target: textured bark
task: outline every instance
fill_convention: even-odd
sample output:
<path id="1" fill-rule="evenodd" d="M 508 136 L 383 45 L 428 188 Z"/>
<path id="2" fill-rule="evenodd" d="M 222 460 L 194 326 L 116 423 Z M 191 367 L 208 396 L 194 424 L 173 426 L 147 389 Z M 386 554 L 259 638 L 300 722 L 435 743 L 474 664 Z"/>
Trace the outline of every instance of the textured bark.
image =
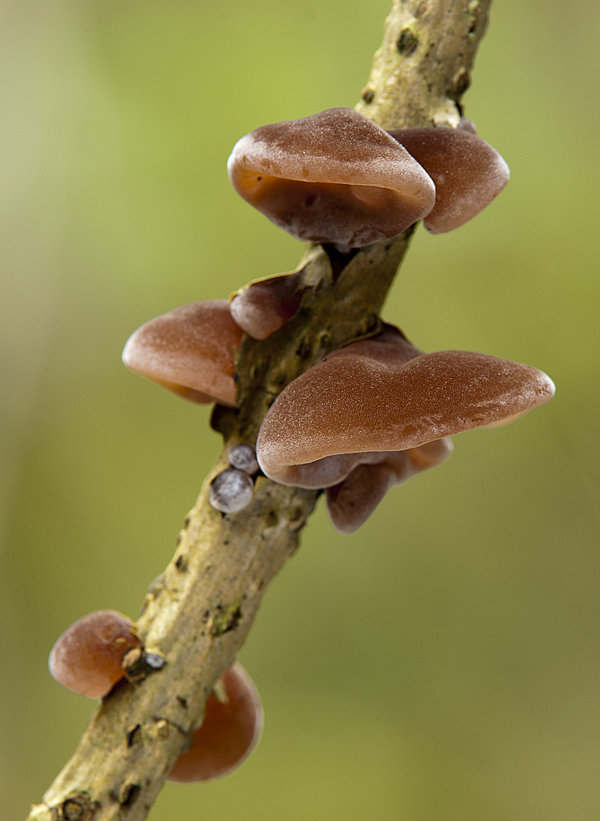
<path id="1" fill-rule="evenodd" d="M 318 492 L 280 486 L 259 476 L 251 504 L 238 514 L 222 515 L 208 504 L 209 483 L 227 464 L 226 451 L 233 442 L 254 442 L 268 406 L 285 385 L 328 353 L 352 339 L 377 330 L 381 307 L 408 245 L 413 228 L 404 234 L 344 257 L 332 249 L 309 245 L 301 266 L 303 294 L 300 310 L 283 329 L 261 343 L 245 336 L 237 360 L 239 412 L 216 408 L 212 424 L 222 432 L 227 443 L 180 535 L 176 555 L 146 597 L 138 626 L 148 651 L 162 655 L 166 663 L 160 670 L 143 672 L 137 684 L 122 682 L 98 707 L 73 756 L 44 796 L 44 803 L 33 806 L 28 821 L 106 821 L 114 819 L 144 820 L 175 760 L 189 742 L 191 731 L 201 722 L 205 699 L 223 670 L 231 665 L 247 634 L 267 584 L 299 544 L 299 534 L 317 500 Z M 395 0 L 358 110 L 386 128 L 432 125 L 457 126 L 460 115 L 459 100 L 469 84 L 473 57 L 485 29 L 490 0 Z"/>

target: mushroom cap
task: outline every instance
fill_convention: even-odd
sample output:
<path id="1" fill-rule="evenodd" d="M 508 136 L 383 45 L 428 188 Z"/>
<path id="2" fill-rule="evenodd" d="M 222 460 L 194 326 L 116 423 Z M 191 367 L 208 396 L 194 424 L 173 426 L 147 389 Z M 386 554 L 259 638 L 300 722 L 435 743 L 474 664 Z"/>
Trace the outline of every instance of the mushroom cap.
<path id="1" fill-rule="evenodd" d="M 220 777 L 229 773 L 244 761 L 258 742 L 262 728 L 263 716 L 259 695 L 251 678 L 239 662 L 235 662 L 229 669 L 224 672 L 222 678 L 227 700 L 221 702 L 213 691 L 207 699 L 203 723 L 193 734 L 193 745 L 188 751 L 180 755 L 168 776 L 168 780 L 178 782 L 198 782 Z"/>
<path id="2" fill-rule="evenodd" d="M 302 296 L 301 278 L 302 270 L 287 274 L 283 274 L 254 281 L 232 296 L 230 304 L 230 311 L 234 320 L 240 328 L 255 339 L 263 340 L 284 326 L 299 308 Z"/>
<path id="3" fill-rule="evenodd" d="M 426 229 L 432 233 L 442 233 L 458 227 L 468 221 L 486 207 L 506 185 L 510 175 L 509 168 L 502 157 L 493 147 L 463 126 L 457 129 L 447 128 L 423 128 L 389 131 L 425 169 L 435 183 L 436 193 L 435 205 L 423 221 Z"/>
<path id="4" fill-rule="evenodd" d="M 276 481 L 291 485 L 290 468 L 341 454 L 406 450 L 443 437 L 500 421 L 547 402 L 554 394 L 554 384 L 544 373 L 530 366 L 483 354 L 452 350 L 418 355 L 401 364 L 357 354 L 350 344 L 307 371 L 287 386 L 271 406 L 262 423 L 257 442 L 257 458 L 265 474 Z M 409 342 L 397 342 L 405 350 Z"/>
<path id="5" fill-rule="evenodd" d="M 402 451 L 379 454 L 380 461 L 373 464 L 361 463 L 338 485 L 328 488 L 326 492 L 327 510 L 334 528 L 341 534 L 349 534 L 359 528 L 370 516 L 392 486 L 402 484 L 413 476 L 444 461 L 453 451 L 452 442 L 447 438 L 442 438 L 418 447 Z"/>
<path id="6" fill-rule="evenodd" d="M 68 689 L 93 699 L 104 697 L 123 676 L 122 660 L 128 650 L 141 645 L 141 641 L 134 628 L 132 621 L 119 612 L 111 610 L 99 610 L 91 613 L 74 622 L 57 640 L 49 656 L 49 670 L 54 679 Z"/>
<path id="7" fill-rule="evenodd" d="M 204 404 L 216 401 L 231 407 L 236 406 L 236 385 L 234 379 L 234 349 L 240 345 L 243 332 L 236 324 L 230 313 L 228 300 L 204 300 L 184 305 L 147 322 L 132 334 L 125 346 L 122 356 L 124 364 L 131 369 L 194 402 Z"/>
<path id="8" fill-rule="evenodd" d="M 431 211 L 435 200 L 435 188 L 427 173 L 396 140 L 370 120 L 352 109 L 335 108 L 301 119 L 262 126 L 238 141 L 228 161 L 228 171 L 233 186 L 240 195 L 280 227 L 299 239 L 358 247 L 398 234 Z"/>

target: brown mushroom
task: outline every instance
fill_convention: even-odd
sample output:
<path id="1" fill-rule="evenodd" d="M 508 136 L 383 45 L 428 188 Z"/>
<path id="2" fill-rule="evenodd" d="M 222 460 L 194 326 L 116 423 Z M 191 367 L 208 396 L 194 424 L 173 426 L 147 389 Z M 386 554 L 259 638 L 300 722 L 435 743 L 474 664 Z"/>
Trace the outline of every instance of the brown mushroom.
<path id="1" fill-rule="evenodd" d="M 227 300 L 205 300 L 182 306 L 147 322 L 134 332 L 125 345 L 122 357 L 126 366 L 191 401 L 204 404 L 216 401 L 231 407 L 236 406 L 236 385 L 234 379 L 234 349 L 240 345 L 243 332 L 232 319 Z"/>
<path id="2" fill-rule="evenodd" d="M 431 211 L 435 198 L 434 185 L 427 173 L 397 141 L 369 119 L 351 109 L 335 108 L 302 119 L 263 126 L 242 138 L 235 146 L 228 162 L 228 171 L 232 184 L 240 195 L 280 227 L 299 239 L 322 243 L 334 243 L 350 247 L 359 247 L 399 234 Z"/>
<path id="3" fill-rule="evenodd" d="M 271 406 L 262 424 L 257 441 L 257 458 L 265 474 L 277 482 L 305 487 L 332 486 L 343 481 L 358 464 L 381 461 L 375 454 L 413 449 L 447 436 L 507 419 L 548 401 L 554 393 L 554 384 L 545 374 L 529 366 L 483 354 L 460 351 L 444 351 L 423 355 L 391 326 L 385 326 L 383 333 L 370 340 L 351 344 L 332 354 L 288 385 Z M 325 478 L 329 484 L 314 485 Z"/>
<path id="4" fill-rule="evenodd" d="M 256 340 L 263 340 L 284 326 L 299 308 L 303 291 L 301 284 L 302 270 L 258 280 L 252 282 L 233 296 L 230 303 L 230 311 L 236 324 Z"/>
<path id="5" fill-rule="evenodd" d="M 259 695 L 250 677 L 238 661 L 221 676 L 225 693 L 222 699 L 213 692 L 207 699 L 203 723 L 193 734 L 193 744 L 188 751 L 179 756 L 167 779 L 177 782 L 198 782 L 220 777 L 229 773 L 244 761 L 257 744 L 261 733 L 263 715 Z"/>
<path id="6" fill-rule="evenodd" d="M 49 671 L 56 681 L 72 691 L 94 699 L 106 696 L 112 688 L 124 675 L 122 664 L 124 655 L 132 648 L 141 646 L 141 641 L 131 620 L 119 612 L 111 610 L 99 610 L 91 613 L 74 622 L 59 638 L 52 649 L 49 659 Z"/>
<path id="7" fill-rule="evenodd" d="M 452 230 L 467 222 L 489 204 L 505 186 L 510 176 L 509 168 L 501 156 L 493 147 L 463 125 L 457 129 L 447 128 L 422 128 L 399 130 L 389 132 L 423 167 L 434 181 L 436 192 L 435 205 L 424 219 L 425 228 L 432 233 L 440 233 Z"/>
<path id="8" fill-rule="evenodd" d="M 349 534 L 359 528 L 370 516 L 391 487 L 402 484 L 414 475 L 441 463 L 452 453 L 453 447 L 449 437 L 429 442 L 419 447 L 396 452 L 381 453 L 381 462 L 370 464 L 361 463 L 339 484 L 326 489 L 326 497 L 327 509 L 334 528 L 341 534 Z"/>

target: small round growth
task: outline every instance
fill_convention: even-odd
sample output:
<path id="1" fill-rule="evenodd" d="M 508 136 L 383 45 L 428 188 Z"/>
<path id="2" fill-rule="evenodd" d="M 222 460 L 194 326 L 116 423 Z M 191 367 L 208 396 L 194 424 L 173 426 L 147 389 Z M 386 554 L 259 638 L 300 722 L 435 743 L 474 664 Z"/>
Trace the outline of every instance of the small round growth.
<path id="1" fill-rule="evenodd" d="M 259 695 L 250 677 L 239 662 L 235 662 L 233 666 L 224 672 L 222 679 L 226 698 L 222 701 L 212 692 L 207 699 L 203 723 L 193 734 L 193 746 L 179 757 L 167 779 L 175 782 L 199 782 L 223 776 L 235 769 L 247 758 L 258 742 L 262 728 L 263 716 Z"/>
<path id="2" fill-rule="evenodd" d="M 84 616 L 69 627 L 56 642 L 49 656 L 49 670 L 55 680 L 67 688 L 90 698 L 101 698 L 107 695 L 115 684 L 124 676 L 122 661 L 125 654 L 132 648 L 141 646 L 141 641 L 131 620 L 119 612 L 111 610 L 99 610 Z"/>
<path id="3" fill-rule="evenodd" d="M 258 472 L 259 466 L 256 457 L 256 452 L 254 447 L 246 443 L 239 443 L 229 448 L 227 457 L 230 464 L 233 467 L 251 476 Z"/>
<path id="4" fill-rule="evenodd" d="M 455 229 L 474 217 L 490 203 L 507 184 L 510 174 L 507 164 L 494 148 L 470 130 L 469 121 L 462 124 L 458 129 L 446 128 L 422 128 L 399 130 L 389 132 L 422 166 L 434 181 L 436 192 L 435 205 L 424 219 L 425 228 L 432 233 L 441 233 Z"/>
<path id="5" fill-rule="evenodd" d="M 300 306 L 303 290 L 301 285 L 302 270 L 254 281 L 233 296 L 229 306 L 233 319 L 244 331 L 255 339 L 262 340 L 283 327 L 294 315 Z"/>
<path id="6" fill-rule="evenodd" d="M 234 379 L 234 351 L 240 344 L 243 332 L 232 319 L 227 300 L 205 300 L 182 306 L 147 322 L 134 332 L 125 345 L 122 357 L 126 366 L 189 400 L 202 404 L 217 402 L 232 407 L 236 406 L 236 385 Z"/>
<path id="7" fill-rule="evenodd" d="M 370 120 L 352 109 L 336 107 L 302 119 L 266 125 L 243 137 L 235 146 L 228 162 L 228 171 L 233 186 L 241 196 L 279 226 L 298 239 L 354 247 L 361 247 L 399 234 L 431 211 L 435 200 L 434 184 L 426 172 L 396 140 Z"/>
<path id="8" fill-rule="evenodd" d="M 219 473 L 211 483 L 209 493 L 210 504 L 216 509 L 224 513 L 236 513 L 248 505 L 252 497 L 254 486 L 252 479 L 246 472 L 235 468 L 229 468 Z"/>
<path id="9" fill-rule="evenodd" d="M 370 339 L 353 343 L 331 354 L 288 385 L 271 406 L 262 423 L 257 440 L 257 459 L 266 476 L 282 484 L 311 488 L 333 488 L 327 495 L 330 513 L 339 532 L 351 532 L 365 520 L 390 487 L 444 460 L 452 450 L 445 437 L 475 428 L 505 423 L 550 400 L 555 387 L 547 375 L 529 366 L 483 354 L 461 351 L 444 351 L 424 355 L 391 326 L 385 326 L 382 332 Z"/>

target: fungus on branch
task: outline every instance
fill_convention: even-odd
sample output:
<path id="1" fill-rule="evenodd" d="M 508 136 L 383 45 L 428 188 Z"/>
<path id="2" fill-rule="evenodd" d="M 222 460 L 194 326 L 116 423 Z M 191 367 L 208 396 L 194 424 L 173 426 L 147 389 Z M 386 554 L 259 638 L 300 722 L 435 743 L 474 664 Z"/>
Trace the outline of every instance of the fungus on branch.
<path id="1" fill-rule="evenodd" d="M 207 699 L 203 723 L 193 734 L 192 747 L 178 758 L 167 779 L 178 782 L 198 782 L 224 776 L 240 765 L 250 754 L 259 741 L 263 720 L 263 714 L 259 696 L 255 686 L 248 674 L 239 662 L 235 662 L 222 676 L 224 694 L 222 698 L 213 691 Z"/>
<path id="2" fill-rule="evenodd" d="M 94 699 L 103 698 L 124 675 L 122 664 L 125 654 L 133 648 L 141 646 L 141 640 L 132 621 L 122 614 L 113 610 L 99 610 L 91 613 L 74 622 L 59 638 L 52 649 L 49 659 L 49 671 L 55 680 L 68 689 Z"/>
<path id="3" fill-rule="evenodd" d="M 243 333 L 231 316 L 227 300 L 204 300 L 184 305 L 147 322 L 132 334 L 125 346 L 122 357 L 126 366 L 191 401 L 202 404 L 217 402 L 232 407 L 236 406 L 236 385 L 234 379 L 234 349 L 239 347 Z"/>
<path id="4" fill-rule="evenodd" d="M 422 128 L 398 130 L 388 132 L 420 163 L 435 182 L 436 197 L 434 206 L 424 219 L 424 226 L 432 233 L 441 233 L 455 229 L 474 217 L 496 197 L 508 182 L 510 171 L 505 161 L 494 148 L 463 125 L 457 129 L 447 128 Z"/>
<path id="5" fill-rule="evenodd" d="M 350 247 L 359 247 L 399 234 L 431 211 L 435 198 L 434 184 L 426 172 L 398 142 L 373 122 L 352 109 L 336 107 L 302 119 L 262 126 L 238 141 L 228 161 L 228 171 L 233 186 L 241 196 L 279 226 L 298 239 L 322 243 L 335 243 Z"/>
<path id="6" fill-rule="evenodd" d="M 265 474 L 276 482 L 304 487 L 332 487 L 341 483 L 360 465 L 379 466 L 372 473 L 362 469 L 343 492 L 339 489 L 329 494 L 331 506 L 339 508 L 345 495 L 353 499 L 359 487 L 368 485 L 358 478 L 378 475 L 377 485 L 380 489 L 402 481 L 417 472 L 443 460 L 450 453 L 446 445 L 438 449 L 430 463 L 420 449 L 432 442 L 460 432 L 509 420 L 549 400 L 554 392 L 554 384 L 544 373 L 529 366 L 488 355 L 461 351 L 445 351 L 426 355 L 410 344 L 398 330 L 387 324 L 381 333 L 370 339 L 353 343 L 333 353 L 288 385 L 271 406 L 260 428 L 257 444 L 257 458 Z M 389 454 L 399 451 L 417 451 L 399 460 Z"/>
<path id="7" fill-rule="evenodd" d="M 211 483 L 209 491 L 209 499 L 211 506 L 223 513 L 236 513 L 248 505 L 252 497 L 254 486 L 252 478 L 244 471 L 234 468 L 227 468 L 218 474 Z"/>
<path id="8" fill-rule="evenodd" d="M 451 455 L 453 448 L 450 438 L 443 438 L 425 444 L 419 447 L 395 452 L 380 453 L 381 461 L 370 463 L 359 463 L 340 484 L 326 489 L 326 501 L 329 517 L 335 529 L 342 534 L 352 533 L 367 520 L 388 492 L 393 486 L 402 484 L 415 475 L 439 464 Z"/>
<path id="9" fill-rule="evenodd" d="M 279 275 L 254 281 L 238 292 L 234 294 L 230 303 L 230 310 L 235 323 L 256 340 L 263 340 L 284 326 L 287 321 L 293 317 L 300 305 L 303 291 L 302 282 L 303 269 L 291 273 Z"/>

